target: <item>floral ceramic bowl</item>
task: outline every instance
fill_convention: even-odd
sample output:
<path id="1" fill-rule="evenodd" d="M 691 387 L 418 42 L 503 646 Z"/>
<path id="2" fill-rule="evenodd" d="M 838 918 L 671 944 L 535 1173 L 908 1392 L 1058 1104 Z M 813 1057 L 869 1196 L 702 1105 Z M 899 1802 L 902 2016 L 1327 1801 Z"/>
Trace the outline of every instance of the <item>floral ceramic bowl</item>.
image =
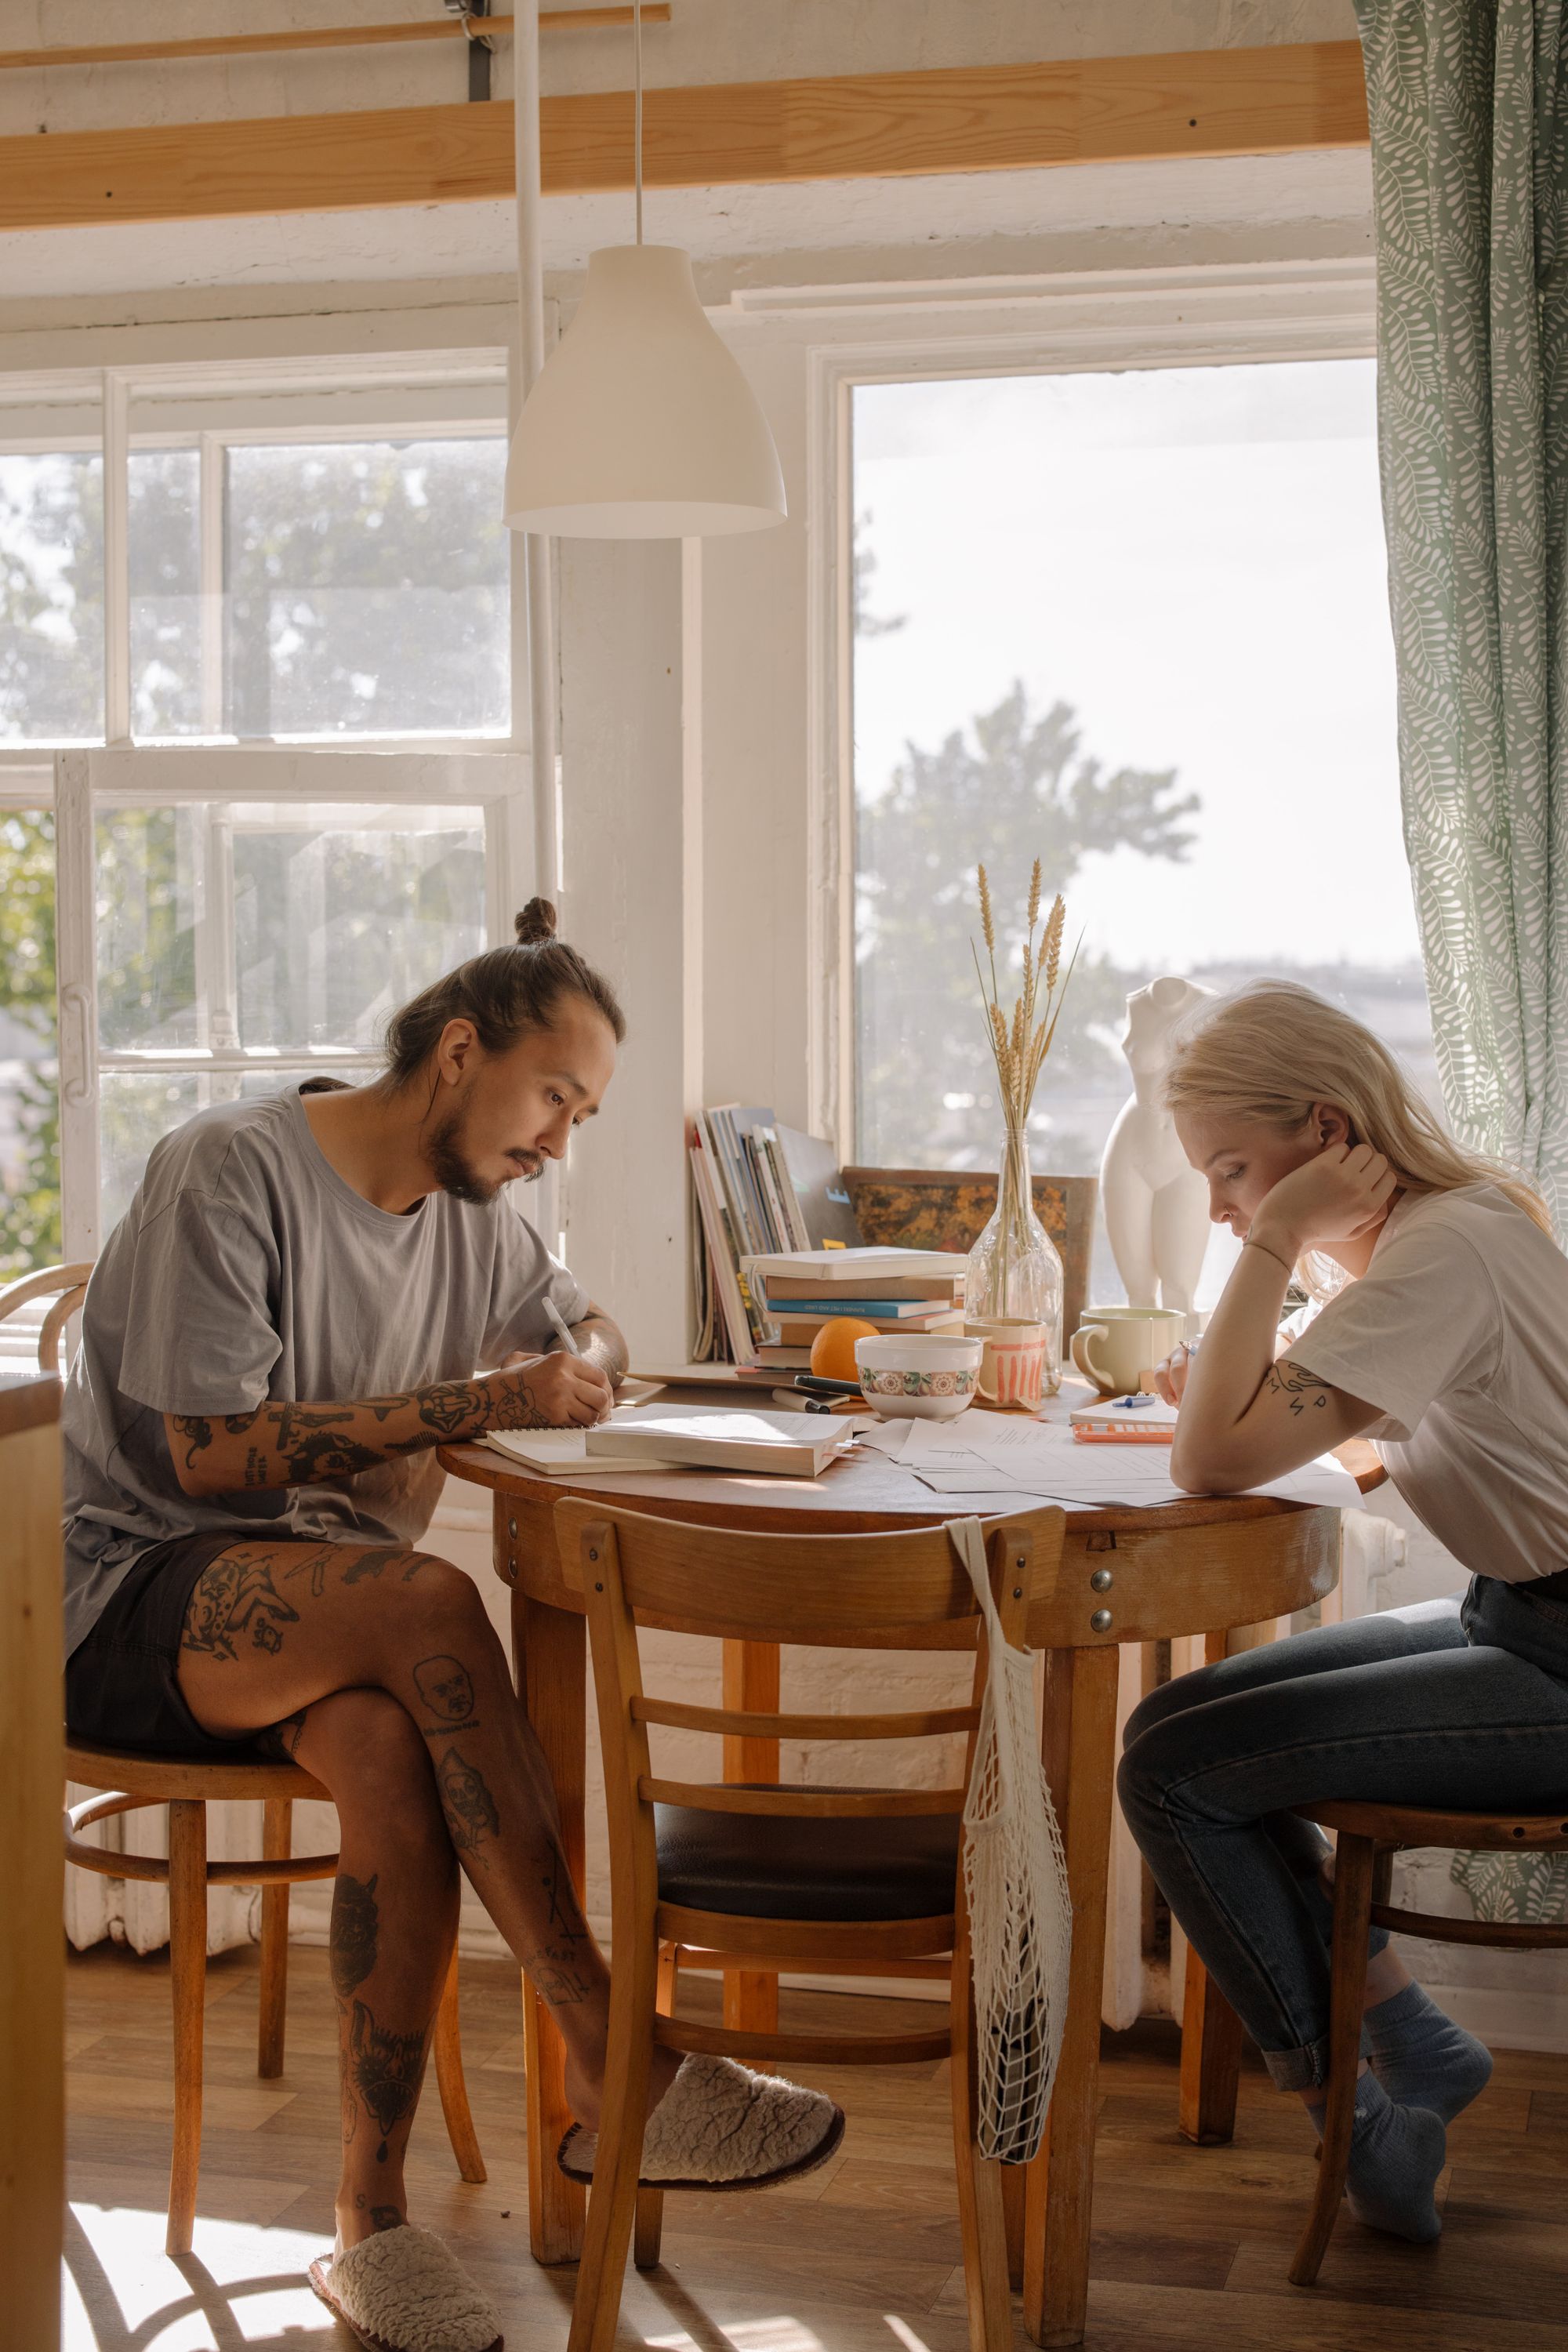
<path id="1" fill-rule="evenodd" d="M 855 1341 L 855 1357 L 860 1387 L 867 1404 L 881 1417 L 950 1420 L 963 1411 L 975 1396 L 984 1342 L 958 1336 L 879 1335 Z"/>

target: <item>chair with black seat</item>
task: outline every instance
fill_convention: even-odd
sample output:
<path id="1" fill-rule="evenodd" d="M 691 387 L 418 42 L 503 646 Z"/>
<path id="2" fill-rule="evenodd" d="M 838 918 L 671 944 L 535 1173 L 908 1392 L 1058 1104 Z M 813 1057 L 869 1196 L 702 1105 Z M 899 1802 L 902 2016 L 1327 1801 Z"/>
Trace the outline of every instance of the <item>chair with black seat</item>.
<path id="1" fill-rule="evenodd" d="M 160 1883 L 168 1887 L 174 2051 L 174 2117 L 165 2249 L 174 2254 L 191 2251 L 198 2180 L 202 2121 L 204 1994 L 207 1952 L 207 1887 L 213 1884 L 260 1886 L 258 2077 L 276 2080 L 284 2070 L 289 1885 L 335 1875 L 338 1855 L 291 1856 L 293 1803 L 305 1799 L 331 1802 L 330 1792 L 300 1766 L 239 1753 L 234 1761 L 199 1761 L 102 1748 L 74 1739 L 66 1734 L 65 1780 L 100 1792 L 68 1808 L 64 1820 L 67 1861 L 103 1876 Z M 455 1948 L 434 2032 L 437 2083 L 448 2135 L 462 2179 L 480 2184 L 487 2177 L 469 2111 L 461 2062 L 457 1953 Z M 39 1370 L 58 1374 L 68 1322 L 80 1308 L 92 1265 L 80 1263 L 39 1270 L 0 1290 L 0 1321 L 45 1297 L 56 1298 L 41 1324 L 37 1344 Z M 262 1803 L 264 1855 L 258 1860 L 207 1860 L 206 1804 L 235 1801 Z M 110 1817 L 167 1804 L 169 1820 L 168 1859 L 86 1843 L 81 1832 Z"/>
<path id="2" fill-rule="evenodd" d="M 843 1537 L 756 1536 L 637 1514 L 590 1498 L 563 1497 L 555 1511 L 558 1547 L 569 1575 L 580 1570 L 592 1644 L 609 1821 L 613 1928 L 606 2091 L 573 2317 L 569 2352 L 611 2352 L 635 2218 L 638 2267 L 658 2263 L 660 2190 L 637 2189 L 652 2046 L 764 2061 L 878 2065 L 952 2058 L 952 2120 L 971 2345 L 975 2352 L 1004 2352 L 1013 2342 L 1001 2165 L 978 2155 L 969 1955 L 960 1864 L 961 1820 L 985 1664 L 982 1642 L 967 1706 L 892 1714 L 757 1714 L 658 1700 L 642 1689 L 637 1621 L 682 1635 L 861 1650 L 975 1649 L 978 1618 L 969 1578 L 944 1528 Z M 837 1977 L 918 1970 L 949 1981 L 948 2012 L 939 2029 L 921 2032 L 743 2032 L 672 2015 L 677 1958 L 689 1950 L 704 1967 L 800 1970 Z M 942 1790 L 668 1782 L 651 1770 L 649 1725 L 726 1737 L 807 1742 L 965 1738 L 964 1771 Z M 988 1554 L 1005 1637 L 1020 1647 L 1032 1598 L 1058 1577 L 1065 1514 L 1042 1508 L 989 1526 Z"/>
<path id="3" fill-rule="evenodd" d="M 1536 1816 L 1442 1811 L 1369 1802 L 1338 1801 L 1294 1807 L 1296 1813 L 1335 1834 L 1328 2096 L 1313 2205 L 1289 2273 L 1291 2284 L 1314 2284 L 1336 2222 L 1347 2176 L 1354 2116 L 1370 1929 L 1374 1924 L 1398 1934 L 1445 1943 L 1516 1950 L 1568 1949 L 1568 1923 L 1537 1924 L 1454 1918 L 1390 1905 L 1393 1861 L 1401 1850 L 1428 1849 L 1542 1853 L 1568 1853 L 1568 1809 Z"/>

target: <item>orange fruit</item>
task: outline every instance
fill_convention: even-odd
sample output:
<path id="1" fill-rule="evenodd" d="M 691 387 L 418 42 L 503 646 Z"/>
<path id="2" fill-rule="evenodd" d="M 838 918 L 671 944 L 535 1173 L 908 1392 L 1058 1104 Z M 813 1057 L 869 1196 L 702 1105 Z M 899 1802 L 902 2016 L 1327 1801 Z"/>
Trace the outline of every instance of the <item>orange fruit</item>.
<path id="1" fill-rule="evenodd" d="M 836 1316 L 823 1324 L 816 1335 L 811 1347 L 810 1371 L 820 1378 L 856 1381 L 858 1377 L 854 1353 L 855 1342 L 859 1339 L 878 1336 L 875 1325 L 862 1318 Z"/>

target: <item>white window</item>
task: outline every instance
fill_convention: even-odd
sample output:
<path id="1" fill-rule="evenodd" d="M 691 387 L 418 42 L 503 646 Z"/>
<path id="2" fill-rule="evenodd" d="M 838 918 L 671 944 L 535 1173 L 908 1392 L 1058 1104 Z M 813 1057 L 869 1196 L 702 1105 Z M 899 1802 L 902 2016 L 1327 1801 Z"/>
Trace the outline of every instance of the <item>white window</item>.
<path id="1" fill-rule="evenodd" d="M 880 1165 L 994 1167 L 999 1121 L 968 942 L 978 932 L 974 867 L 984 858 L 1009 939 L 1017 933 L 1032 857 L 1068 899 L 1068 938 L 1083 940 L 1059 1034 L 1037 1095 L 1030 1143 L 1037 1172 L 1093 1171 L 1131 1079 L 1118 1048 L 1127 992 L 1161 973 L 1185 974 L 1220 989 L 1260 972 L 1297 978 L 1347 1004 L 1397 1048 L 1436 1095 L 1426 995 L 1400 823 L 1393 667 L 1376 463 L 1373 362 L 1341 358 L 858 383 L 853 396 L 856 1159 Z"/>
<path id="2" fill-rule="evenodd" d="M 0 387 L 0 1277 L 53 1259 L 90 1255 L 127 1203 L 153 1141 L 199 1109 L 327 1070 L 354 1080 L 375 1067 L 386 1013 L 437 974 L 510 932 L 512 904 L 528 881 L 529 772 L 511 735 L 512 541 L 500 521 L 506 373 L 500 353 L 418 362 L 423 383 L 359 362 L 353 375 L 302 362 L 276 383 L 186 370 Z"/>

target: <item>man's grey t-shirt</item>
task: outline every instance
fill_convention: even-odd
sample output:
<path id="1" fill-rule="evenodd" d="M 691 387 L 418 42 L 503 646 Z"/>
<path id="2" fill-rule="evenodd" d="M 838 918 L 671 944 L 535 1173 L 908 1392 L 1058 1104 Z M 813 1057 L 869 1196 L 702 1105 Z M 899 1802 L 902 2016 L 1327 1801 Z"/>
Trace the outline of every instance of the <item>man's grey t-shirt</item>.
<path id="1" fill-rule="evenodd" d="M 80 1348 L 67 1384 L 63 1415 L 66 1520 L 65 1624 L 67 1655 L 84 1639 L 129 1568 L 148 1548 L 167 1538 L 231 1530 L 236 1538 L 408 1543 L 424 1535 L 444 1478 L 432 1449 L 349 1475 L 281 1488 L 190 1497 L 176 1479 L 162 1416 L 223 1416 L 274 1401 L 363 1401 L 472 1374 L 513 1349 L 543 1352 L 554 1339 L 543 1306 L 548 1297 L 569 1323 L 588 1312 L 588 1296 L 523 1219 L 506 1190 L 483 1207 L 436 1192 L 404 1215 L 375 1208 L 334 1171 L 313 1138 L 298 1087 L 270 1098 L 216 1106 L 156 1145 L 131 1207 L 106 1244 L 86 1292 Z"/>

